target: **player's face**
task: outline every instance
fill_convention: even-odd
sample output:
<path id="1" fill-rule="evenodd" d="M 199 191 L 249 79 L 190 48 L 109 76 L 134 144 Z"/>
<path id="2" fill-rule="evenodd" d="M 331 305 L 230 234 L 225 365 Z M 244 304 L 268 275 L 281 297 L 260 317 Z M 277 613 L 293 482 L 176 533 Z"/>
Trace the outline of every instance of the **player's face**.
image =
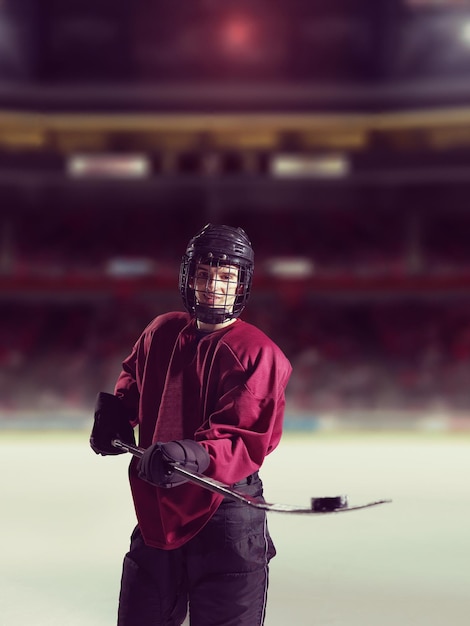
<path id="1" fill-rule="evenodd" d="M 195 285 L 196 299 L 198 303 L 206 306 L 223 308 L 227 311 L 231 311 L 233 307 L 238 291 L 238 284 L 239 268 L 231 265 L 221 266 L 214 266 L 203 264 L 198 264 L 195 275 Z"/>

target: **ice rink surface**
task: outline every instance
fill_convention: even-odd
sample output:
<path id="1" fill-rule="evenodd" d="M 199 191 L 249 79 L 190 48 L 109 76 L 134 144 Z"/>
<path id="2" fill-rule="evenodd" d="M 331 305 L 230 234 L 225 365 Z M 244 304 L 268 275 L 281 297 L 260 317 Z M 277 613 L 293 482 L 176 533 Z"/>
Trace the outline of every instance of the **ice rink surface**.
<path id="1" fill-rule="evenodd" d="M 266 626 L 468 626 L 470 611 L 470 436 L 465 434 L 366 434 L 304 435 L 288 433 L 262 469 L 266 500 L 307 505 L 312 496 L 348 494 L 351 504 L 384 497 L 393 498 L 393 503 L 362 511 L 319 517 L 269 513 L 269 526 L 279 554 L 271 563 L 271 579 Z M 88 432 L 60 433 L 12 433 L 3 431 L 0 438 L 2 523 L 0 571 L 1 624 L 7 626 L 114 626 L 122 558 L 135 521 L 127 480 L 128 455 L 104 458 L 96 456 L 88 446 Z"/>

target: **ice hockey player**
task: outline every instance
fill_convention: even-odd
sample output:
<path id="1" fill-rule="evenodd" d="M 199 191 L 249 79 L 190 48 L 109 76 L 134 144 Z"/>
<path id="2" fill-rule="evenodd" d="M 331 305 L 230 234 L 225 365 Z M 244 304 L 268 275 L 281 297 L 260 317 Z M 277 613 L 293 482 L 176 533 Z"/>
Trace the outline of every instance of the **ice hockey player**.
<path id="1" fill-rule="evenodd" d="M 186 312 L 170 312 L 156 317 L 143 332 L 124 363 L 113 393 L 99 392 L 90 442 L 95 453 L 106 455 L 122 453 L 111 444 L 115 438 L 134 443 L 134 427 L 139 426 L 139 445 L 147 450 L 140 460 L 133 457 L 130 467 L 130 484 L 138 522 L 131 536 L 130 548 L 124 559 L 118 613 L 118 626 L 175 626 L 183 624 L 189 608 L 191 626 L 255 626 L 264 624 L 267 595 L 269 562 L 276 552 L 267 527 L 266 513 L 226 499 L 186 480 L 172 472 L 171 462 L 177 462 L 261 499 L 264 490 L 258 472 L 265 458 L 280 442 L 285 404 L 285 389 L 292 369 L 281 350 L 259 329 L 239 318 L 250 293 L 255 258 L 250 240 L 242 229 L 224 225 L 208 224 L 190 240 L 180 266 L 179 288 Z"/>

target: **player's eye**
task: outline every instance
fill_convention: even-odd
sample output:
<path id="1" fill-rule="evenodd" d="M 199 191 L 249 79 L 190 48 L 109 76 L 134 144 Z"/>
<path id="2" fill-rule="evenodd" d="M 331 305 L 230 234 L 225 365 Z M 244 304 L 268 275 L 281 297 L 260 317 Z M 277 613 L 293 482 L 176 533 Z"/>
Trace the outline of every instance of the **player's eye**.
<path id="1" fill-rule="evenodd" d="M 223 273 L 225 274 L 220 275 L 220 279 L 226 282 L 233 282 L 235 281 L 235 277 L 233 274 L 227 273 Z"/>

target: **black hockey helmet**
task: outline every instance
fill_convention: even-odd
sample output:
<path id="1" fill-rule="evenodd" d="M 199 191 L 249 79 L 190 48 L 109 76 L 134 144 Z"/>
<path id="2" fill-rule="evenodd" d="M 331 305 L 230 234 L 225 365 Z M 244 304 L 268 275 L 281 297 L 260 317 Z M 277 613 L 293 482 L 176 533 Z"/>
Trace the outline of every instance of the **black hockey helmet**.
<path id="1" fill-rule="evenodd" d="M 254 266 L 254 253 L 249 238 L 243 229 L 224 225 L 206 224 L 189 242 L 181 264 L 179 282 L 180 291 L 186 310 L 200 321 L 211 324 L 218 324 L 230 319 L 239 317 L 247 302 L 250 292 Z M 230 306 L 210 306 L 197 301 L 195 287 L 196 270 L 200 264 L 215 268 L 230 266 L 238 267 L 236 295 Z"/>

